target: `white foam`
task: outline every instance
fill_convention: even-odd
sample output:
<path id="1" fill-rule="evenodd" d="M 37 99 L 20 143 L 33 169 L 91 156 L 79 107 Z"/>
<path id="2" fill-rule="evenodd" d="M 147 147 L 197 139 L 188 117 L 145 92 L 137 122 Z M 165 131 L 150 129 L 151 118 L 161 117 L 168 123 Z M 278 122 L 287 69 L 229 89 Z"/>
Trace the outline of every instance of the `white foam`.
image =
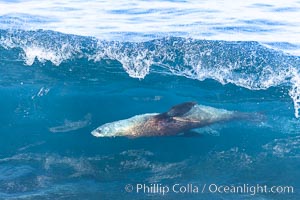
<path id="1" fill-rule="evenodd" d="M 236 170 L 251 168 L 254 162 L 256 161 L 254 157 L 250 155 L 247 154 L 244 149 L 241 149 L 237 147 L 233 147 L 233 148 L 227 150 L 216 152 L 217 151 L 213 151 L 210 153 L 208 162 L 213 162 L 211 163 L 214 167 L 217 164 L 219 168 L 222 167 L 227 166 L 225 167 L 230 167 L 234 166 Z"/>
<path id="2" fill-rule="evenodd" d="M 56 48 L 52 49 L 52 47 L 48 48 L 43 46 L 34 45 L 30 46 L 24 46 L 23 48 L 25 56 L 25 62 L 27 65 L 31 65 L 34 63 L 35 59 L 38 59 L 38 61 L 43 63 L 46 61 L 51 61 L 54 65 L 58 66 L 65 60 L 70 59 L 73 55 L 73 47 L 71 47 L 67 44 L 63 44 L 60 48 Z"/>
<path id="3" fill-rule="evenodd" d="M 114 59 L 120 62 L 125 70 L 129 75 L 130 77 L 137 78 L 143 78 L 148 74 L 149 74 L 150 67 L 153 63 L 152 52 L 151 53 L 148 49 L 141 47 L 140 47 L 138 43 L 133 43 L 133 47 L 127 47 L 123 45 L 124 44 L 118 42 L 112 43 L 109 44 L 111 45 L 103 44 L 100 40 L 97 47 L 98 51 L 95 55 L 93 55 L 89 56 L 89 59 L 94 59 L 92 60 L 98 61 L 104 58 Z"/>
<path id="4" fill-rule="evenodd" d="M 49 61 L 54 65 L 58 66 L 64 61 L 72 58 L 76 53 L 80 51 L 78 46 L 67 41 L 52 41 L 51 35 L 46 39 L 40 38 L 34 34 L 29 34 L 25 36 L 25 33 L 19 32 L 15 33 L 9 31 L 7 35 L 2 35 L 0 39 L 0 45 L 7 49 L 17 48 L 21 48 L 23 51 L 23 57 L 26 65 L 32 65 L 36 59 L 42 63 Z"/>
<path id="5" fill-rule="evenodd" d="M 294 136 L 296 137 L 292 137 L 281 139 L 276 139 L 273 141 L 269 143 L 264 145 L 263 148 L 267 150 L 274 155 L 280 157 L 292 157 L 299 158 L 300 142 L 300 137 L 298 136 Z"/>
<path id="6" fill-rule="evenodd" d="M 293 76 L 291 80 L 292 86 L 292 87 L 289 92 L 289 94 L 293 100 L 294 105 L 295 113 L 296 118 L 299 118 L 300 104 L 300 77 L 299 72 L 295 69 L 293 72 Z"/>

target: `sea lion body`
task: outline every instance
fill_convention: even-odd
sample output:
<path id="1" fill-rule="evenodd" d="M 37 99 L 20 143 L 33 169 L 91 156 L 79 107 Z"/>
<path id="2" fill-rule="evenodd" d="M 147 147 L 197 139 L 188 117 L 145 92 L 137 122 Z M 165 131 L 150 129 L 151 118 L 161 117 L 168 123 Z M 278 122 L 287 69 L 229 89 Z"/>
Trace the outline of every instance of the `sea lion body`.
<path id="1" fill-rule="evenodd" d="M 233 111 L 229 111 L 224 109 L 220 109 L 214 108 L 209 106 L 199 105 L 194 102 L 187 102 L 173 107 L 167 112 L 159 114 L 160 113 L 152 113 L 137 115 L 128 119 L 122 120 L 117 121 L 105 124 L 92 131 L 92 134 L 97 137 L 109 137 L 122 136 L 131 137 L 154 136 L 166 136 L 177 135 L 180 133 L 186 132 L 192 129 L 198 128 L 210 125 L 216 123 L 228 121 L 238 119 L 242 119 L 249 118 L 249 114 Z"/>

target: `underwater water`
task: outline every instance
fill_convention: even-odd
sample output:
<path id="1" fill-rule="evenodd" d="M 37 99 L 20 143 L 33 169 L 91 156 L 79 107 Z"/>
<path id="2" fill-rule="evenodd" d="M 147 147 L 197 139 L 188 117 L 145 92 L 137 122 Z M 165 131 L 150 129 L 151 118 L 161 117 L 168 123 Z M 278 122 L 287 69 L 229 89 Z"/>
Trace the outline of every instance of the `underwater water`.
<path id="1" fill-rule="evenodd" d="M 292 0 L 288 6 L 270 1 L 265 4 L 245 2 L 237 4 L 231 16 L 226 15 L 231 9 L 220 4 L 205 3 L 199 4 L 195 1 L 153 1 L 153 9 L 149 9 L 143 1 L 135 1 L 128 5 L 124 2 L 113 5 L 105 1 L 66 3 L 62 5 L 55 1 L 38 5 L 36 1 L 0 1 L 0 182 L 0 199 L 217 199 L 251 199 L 264 200 L 299 199 L 300 177 L 300 61 L 299 46 L 297 42 L 299 18 L 297 16 L 300 3 Z M 147 137 L 135 138 L 118 137 L 112 138 L 97 138 L 91 135 L 91 131 L 103 124 L 146 113 L 164 112 L 174 105 L 188 101 L 195 101 L 200 104 L 230 110 L 263 114 L 263 119 L 240 120 L 212 125 L 197 130 L 198 136 Z M 234 193 L 214 190 L 214 185 L 225 186 L 248 186 L 248 191 Z M 138 184 L 150 186 L 169 187 L 170 191 L 164 194 L 159 190 L 137 190 Z M 269 187 L 267 192 L 255 191 L 249 187 L 259 185 Z M 196 16 L 208 19 L 206 24 L 194 22 Z M 245 20 L 244 15 L 254 12 L 253 17 Z M 72 21 L 74 14 L 78 16 L 79 24 Z M 95 17 L 98 7 L 102 20 Z M 90 18 L 82 14 L 90 10 Z M 94 5 L 87 10 L 83 9 L 86 5 Z M 278 191 L 269 191 L 275 185 Z M 126 4 L 128 9 L 119 9 Z M 179 192 L 179 186 L 186 187 Z M 193 191 L 186 189 L 192 185 Z M 288 192 L 286 187 L 294 188 Z M 281 15 L 287 16 L 282 20 Z"/>

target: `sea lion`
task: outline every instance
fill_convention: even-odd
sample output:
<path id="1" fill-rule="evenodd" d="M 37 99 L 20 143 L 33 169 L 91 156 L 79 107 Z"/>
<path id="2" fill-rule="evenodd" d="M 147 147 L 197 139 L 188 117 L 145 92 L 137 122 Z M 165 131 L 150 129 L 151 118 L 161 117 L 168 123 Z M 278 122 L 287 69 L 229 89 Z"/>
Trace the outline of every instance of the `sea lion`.
<path id="1" fill-rule="evenodd" d="M 153 136 L 168 136 L 177 135 L 181 133 L 188 132 L 189 130 L 206 126 L 216 123 L 224 122 L 239 119 L 249 119 L 253 118 L 253 113 L 246 113 L 235 111 L 231 111 L 223 109 L 218 109 L 210 106 L 200 105 L 195 102 L 187 102 L 174 106 L 168 111 L 164 113 L 149 113 L 145 114 L 137 115 L 128 119 L 121 120 L 105 124 L 99 127 L 91 132 L 93 136 L 100 137 L 110 137 L 123 136 L 130 137 Z"/>

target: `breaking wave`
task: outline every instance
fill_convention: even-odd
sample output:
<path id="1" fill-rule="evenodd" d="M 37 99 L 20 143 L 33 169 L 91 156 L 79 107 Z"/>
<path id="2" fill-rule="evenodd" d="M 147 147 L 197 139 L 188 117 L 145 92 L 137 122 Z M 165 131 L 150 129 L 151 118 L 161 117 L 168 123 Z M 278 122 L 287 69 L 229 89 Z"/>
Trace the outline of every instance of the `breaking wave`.
<path id="1" fill-rule="evenodd" d="M 72 63 L 73 68 L 69 68 L 69 71 L 79 68 L 86 68 L 83 70 L 89 70 L 88 66 L 93 66 L 93 70 L 104 70 L 108 73 L 117 66 L 111 63 L 114 62 L 121 64 L 126 73 L 133 78 L 143 79 L 149 74 L 154 73 L 178 76 L 183 76 L 189 79 L 195 79 L 201 81 L 208 79 L 212 79 L 224 84 L 229 83 L 252 90 L 263 90 L 273 87 L 285 87 L 294 104 L 295 116 L 299 118 L 300 100 L 300 78 L 299 71 L 300 57 L 291 55 L 269 48 L 254 41 L 230 41 L 200 40 L 187 38 L 173 37 L 168 37 L 142 42 L 125 42 L 100 40 L 92 37 L 86 37 L 41 30 L 35 31 L 19 31 L 0 30 L 0 48 L 1 54 L 0 59 L 4 65 L 9 62 L 20 62 L 25 66 L 31 66 L 35 65 L 42 66 L 50 64 L 54 67 L 62 65 L 66 63 Z M 97 81 L 99 77 L 93 77 L 93 73 L 85 73 L 85 79 Z"/>

